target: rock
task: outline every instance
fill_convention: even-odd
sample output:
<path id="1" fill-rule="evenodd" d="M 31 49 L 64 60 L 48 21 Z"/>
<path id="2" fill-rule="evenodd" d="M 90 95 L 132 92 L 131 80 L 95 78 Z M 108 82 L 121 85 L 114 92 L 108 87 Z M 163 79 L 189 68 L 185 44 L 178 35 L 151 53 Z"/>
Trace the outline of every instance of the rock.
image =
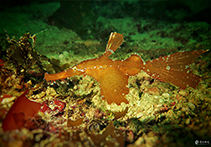
<path id="1" fill-rule="evenodd" d="M 180 89 L 179 94 L 183 96 L 187 96 L 189 94 L 185 91 L 187 90 L 181 90 Z"/>
<path id="2" fill-rule="evenodd" d="M 143 137 L 139 137 L 135 143 L 136 146 L 138 146 L 144 143 L 144 138 Z"/>
<path id="3" fill-rule="evenodd" d="M 193 111 L 194 111 L 195 107 L 195 105 L 193 103 L 189 102 L 187 104 L 189 108 Z"/>
<path id="4" fill-rule="evenodd" d="M 170 98 L 170 94 L 168 93 L 164 93 L 161 95 L 165 98 Z"/>
<path id="5" fill-rule="evenodd" d="M 186 118 L 185 124 L 188 124 L 186 125 L 190 124 L 190 118 L 188 118 L 187 120 Z"/>
<path id="6" fill-rule="evenodd" d="M 148 87 L 148 92 L 151 94 L 160 95 L 160 90 L 156 87 L 150 87 L 149 89 Z"/>

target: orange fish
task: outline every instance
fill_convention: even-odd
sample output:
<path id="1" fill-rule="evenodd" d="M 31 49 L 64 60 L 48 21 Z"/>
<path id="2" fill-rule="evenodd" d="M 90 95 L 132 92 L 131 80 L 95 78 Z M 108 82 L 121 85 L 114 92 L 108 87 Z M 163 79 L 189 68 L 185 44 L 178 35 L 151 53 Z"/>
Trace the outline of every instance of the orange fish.
<path id="1" fill-rule="evenodd" d="M 170 55 L 156 59 L 150 61 L 144 62 L 140 56 L 136 54 L 133 54 L 128 58 L 124 60 L 113 60 L 108 58 L 111 54 L 115 52 L 123 42 L 123 35 L 115 32 L 111 34 L 106 47 L 105 53 L 101 56 L 97 58 L 84 61 L 73 67 L 59 73 L 53 74 L 49 74 L 45 73 L 44 80 L 49 81 L 61 80 L 77 75 L 88 75 L 92 77 L 99 82 L 100 86 L 101 95 L 102 99 L 106 100 L 108 104 L 115 103 L 119 105 L 123 102 L 127 104 L 129 103 L 125 96 L 129 93 L 128 82 L 128 77 L 133 76 L 137 74 L 141 71 L 144 71 L 155 79 L 173 84 L 182 88 L 186 88 L 188 86 L 195 88 L 200 81 L 200 76 L 194 75 L 186 65 L 193 63 L 198 56 L 207 51 L 200 50 L 196 51 L 192 51 L 180 52 Z"/>

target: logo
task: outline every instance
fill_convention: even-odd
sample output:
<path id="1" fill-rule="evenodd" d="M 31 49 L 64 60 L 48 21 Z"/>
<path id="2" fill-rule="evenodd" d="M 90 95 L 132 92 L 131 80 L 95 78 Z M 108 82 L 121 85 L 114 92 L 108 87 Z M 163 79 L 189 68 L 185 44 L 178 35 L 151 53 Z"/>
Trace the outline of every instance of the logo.
<path id="1" fill-rule="evenodd" d="M 199 141 L 197 140 L 195 140 L 195 144 L 198 145 L 199 143 Z"/>
<path id="2" fill-rule="evenodd" d="M 210 145 L 210 141 L 208 140 L 195 140 L 195 145 Z"/>

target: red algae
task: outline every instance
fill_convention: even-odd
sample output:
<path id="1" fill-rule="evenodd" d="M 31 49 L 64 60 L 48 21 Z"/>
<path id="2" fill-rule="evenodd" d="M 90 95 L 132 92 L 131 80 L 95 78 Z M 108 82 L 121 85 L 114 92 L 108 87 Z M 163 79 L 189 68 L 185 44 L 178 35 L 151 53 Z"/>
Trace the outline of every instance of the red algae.
<path id="1" fill-rule="evenodd" d="M 28 118 L 31 117 L 35 116 L 36 112 L 37 113 L 41 106 L 39 103 L 28 100 L 28 97 L 27 99 L 26 95 L 28 92 L 28 90 L 27 89 L 22 95 L 18 97 L 8 112 L 5 119 L 4 118 L 2 127 L 4 131 L 8 131 L 12 130 L 19 129 L 24 126 Z"/>
<path id="2" fill-rule="evenodd" d="M 3 66 L 4 64 L 4 62 L 3 64 L 4 60 L 0 59 L 0 66 Z"/>

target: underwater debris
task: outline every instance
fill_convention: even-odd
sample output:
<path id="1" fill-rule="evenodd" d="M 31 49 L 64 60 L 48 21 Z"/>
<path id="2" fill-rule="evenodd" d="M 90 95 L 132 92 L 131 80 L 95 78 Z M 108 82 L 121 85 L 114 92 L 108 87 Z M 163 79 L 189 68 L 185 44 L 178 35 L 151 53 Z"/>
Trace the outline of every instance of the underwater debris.
<path id="1" fill-rule="evenodd" d="M 123 111 L 119 112 L 114 112 L 115 117 L 114 120 L 116 120 L 125 116 L 128 110 L 128 107 L 125 107 L 127 108 Z"/>
<path id="2" fill-rule="evenodd" d="M 164 82 L 168 82 L 182 88 L 186 88 L 188 86 L 195 88 L 200 81 L 200 77 L 194 74 L 190 69 L 188 65 L 194 62 L 195 59 L 201 54 L 208 50 L 189 51 L 177 53 L 149 61 L 145 63 L 141 58 L 141 57 L 135 54 L 132 55 L 128 58 L 122 61 L 120 60 L 112 60 L 108 58 L 111 54 L 115 52 L 122 43 L 123 41 L 123 35 L 115 32 L 110 35 L 106 49 L 104 54 L 98 58 L 88 60 L 84 61 L 73 67 L 62 72 L 54 74 L 49 74 L 45 73 L 44 79 L 47 81 L 53 82 L 57 80 L 61 80 L 77 75 L 88 75 L 92 77 L 99 82 L 100 86 L 100 90 L 102 99 L 106 100 L 108 104 L 115 103 L 119 105 L 123 102 L 127 104 L 129 103 L 125 96 L 129 93 L 128 82 L 128 77 L 133 76 L 137 74 L 141 71 L 143 71 L 150 75 L 154 78 Z"/>
<path id="3" fill-rule="evenodd" d="M 105 145 L 110 146 L 124 146 L 124 137 L 121 131 L 116 129 L 115 128 L 113 124 L 113 121 L 111 121 L 108 125 L 102 132 L 102 134 L 95 134 L 91 133 L 90 135 L 87 131 L 87 135 L 88 133 L 91 139 L 94 143 L 95 146 L 107 146 Z M 106 139 L 106 138 L 110 136 L 110 139 Z"/>
<path id="4" fill-rule="evenodd" d="M 18 90 L 19 91 L 25 91 L 28 87 L 31 84 L 29 83 L 25 83 L 23 79 L 24 76 L 23 75 L 19 76 L 16 73 L 16 69 L 14 69 L 10 67 L 5 67 L 5 64 L 4 67 L 3 65 L 1 69 L 0 67 L 0 94 L 9 94 L 15 96 L 19 96 Z"/>
<path id="5" fill-rule="evenodd" d="M 76 120 L 75 121 L 70 119 L 67 120 L 67 126 L 69 127 L 73 127 L 81 125 L 83 122 L 84 118 L 80 118 Z"/>
<path id="6" fill-rule="evenodd" d="M 41 63 L 41 57 L 33 48 L 34 44 L 35 46 L 36 35 L 32 35 L 28 33 L 25 33 L 19 40 L 13 39 L 11 39 L 7 34 L 7 40 L 9 44 L 9 45 L 6 50 L 6 54 L 7 58 L 3 63 L 1 61 L 0 72 L 0 88 L 1 86 L 0 94 L 9 94 L 15 96 L 20 96 L 19 92 L 22 91 L 22 92 L 29 88 L 35 80 L 34 77 L 41 77 L 45 71 Z M 30 39 L 32 39 L 32 43 L 31 44 Z M 36 71 L 37 73 L 33 72 Z"/>
<path id="7" fill-rule="evenodd" d="M 51 114 L 51 116 L 55 116 L 60 114 L 63 113 L 66 105 L 66 103 L 61 101 L 57 99 L 52 99 L 54 100 L 48 100 L 44 101 L 40 110 L 38 111 L 45 113 L 45 112 Z"/>
<path id="8" fill-rule="evenodd" d="M 36 68 L 36 71 L 38 71 L 42 73 L 45 72 L 44 68 L 42 64 L 41 59 L 42 56 L 40 55 L 34 50 L 36 38 L 36 35 L 32 35 L 29 33 L 27 33 L 22 36 L 21 36 L 19 40 L 13 39 L 11 39 L 7 34 L 7 40 L 10 45 L 6 51 L 7 51 L 7 61 L 13 65 L 17 70 L 17 73 L 18 75 L 22 73 L 25 75 L 25 73 L 29 73 L 29 71 L 33 71 L 33 68 Z M 31 38 L 32 42 L 31 44 L 30 40 Z M 36 66 L 38 67 L 35 67 Z"/>
<path id="9" fill-rule="evenodd" d="M 33 35 L 29 33 L 26 33 L 18 40 L 14 38 L 10 38 L 7 34 L 7 42 L 10 44 L 6 44 L 6 57 L 8 57 L 4 61 L 0 59 L 0 94 L 9 94 L 15 96 L 20 96 L 19 92 L 21 91 L 22 92 L 26 90 L 32 85 L 35 83 L 39 83 L 43 80 L 43 76 L 46 71 L 46 68 L 49 72 L 49 70 L 53 72 L 59 72 L 63 70 L 58 66 L 58 62 L 56 60 L 52 59 L 51 60 L 45 56 L 38 54 L 35 49 L 36 34 Z"/>
<path id="10" fill-rule="evenodd" d="M 19 40 L 14 39 L 16 38 L 11 39 L 7 34 L 7 40 L 9 44 L 9 45 L 6 50 L 6 54 L 7 58 L 5 62 L 17 70 L 15 71 L 18 76 L 23 74 L 26 79 L 32 79 L 42 77 L 46 70 L 54 72 L 58 72 L 62 71 L 62 69 L 59 65 L 59 60 L 54 59 L 50 59 L 45 56 L 40 54 L 36 52 L 35 48 L 36 40 L 36 34 L 25 33 L 23 36 L 21 36 Z M 46 64 L 47 62 L 51 64 Z"/>

